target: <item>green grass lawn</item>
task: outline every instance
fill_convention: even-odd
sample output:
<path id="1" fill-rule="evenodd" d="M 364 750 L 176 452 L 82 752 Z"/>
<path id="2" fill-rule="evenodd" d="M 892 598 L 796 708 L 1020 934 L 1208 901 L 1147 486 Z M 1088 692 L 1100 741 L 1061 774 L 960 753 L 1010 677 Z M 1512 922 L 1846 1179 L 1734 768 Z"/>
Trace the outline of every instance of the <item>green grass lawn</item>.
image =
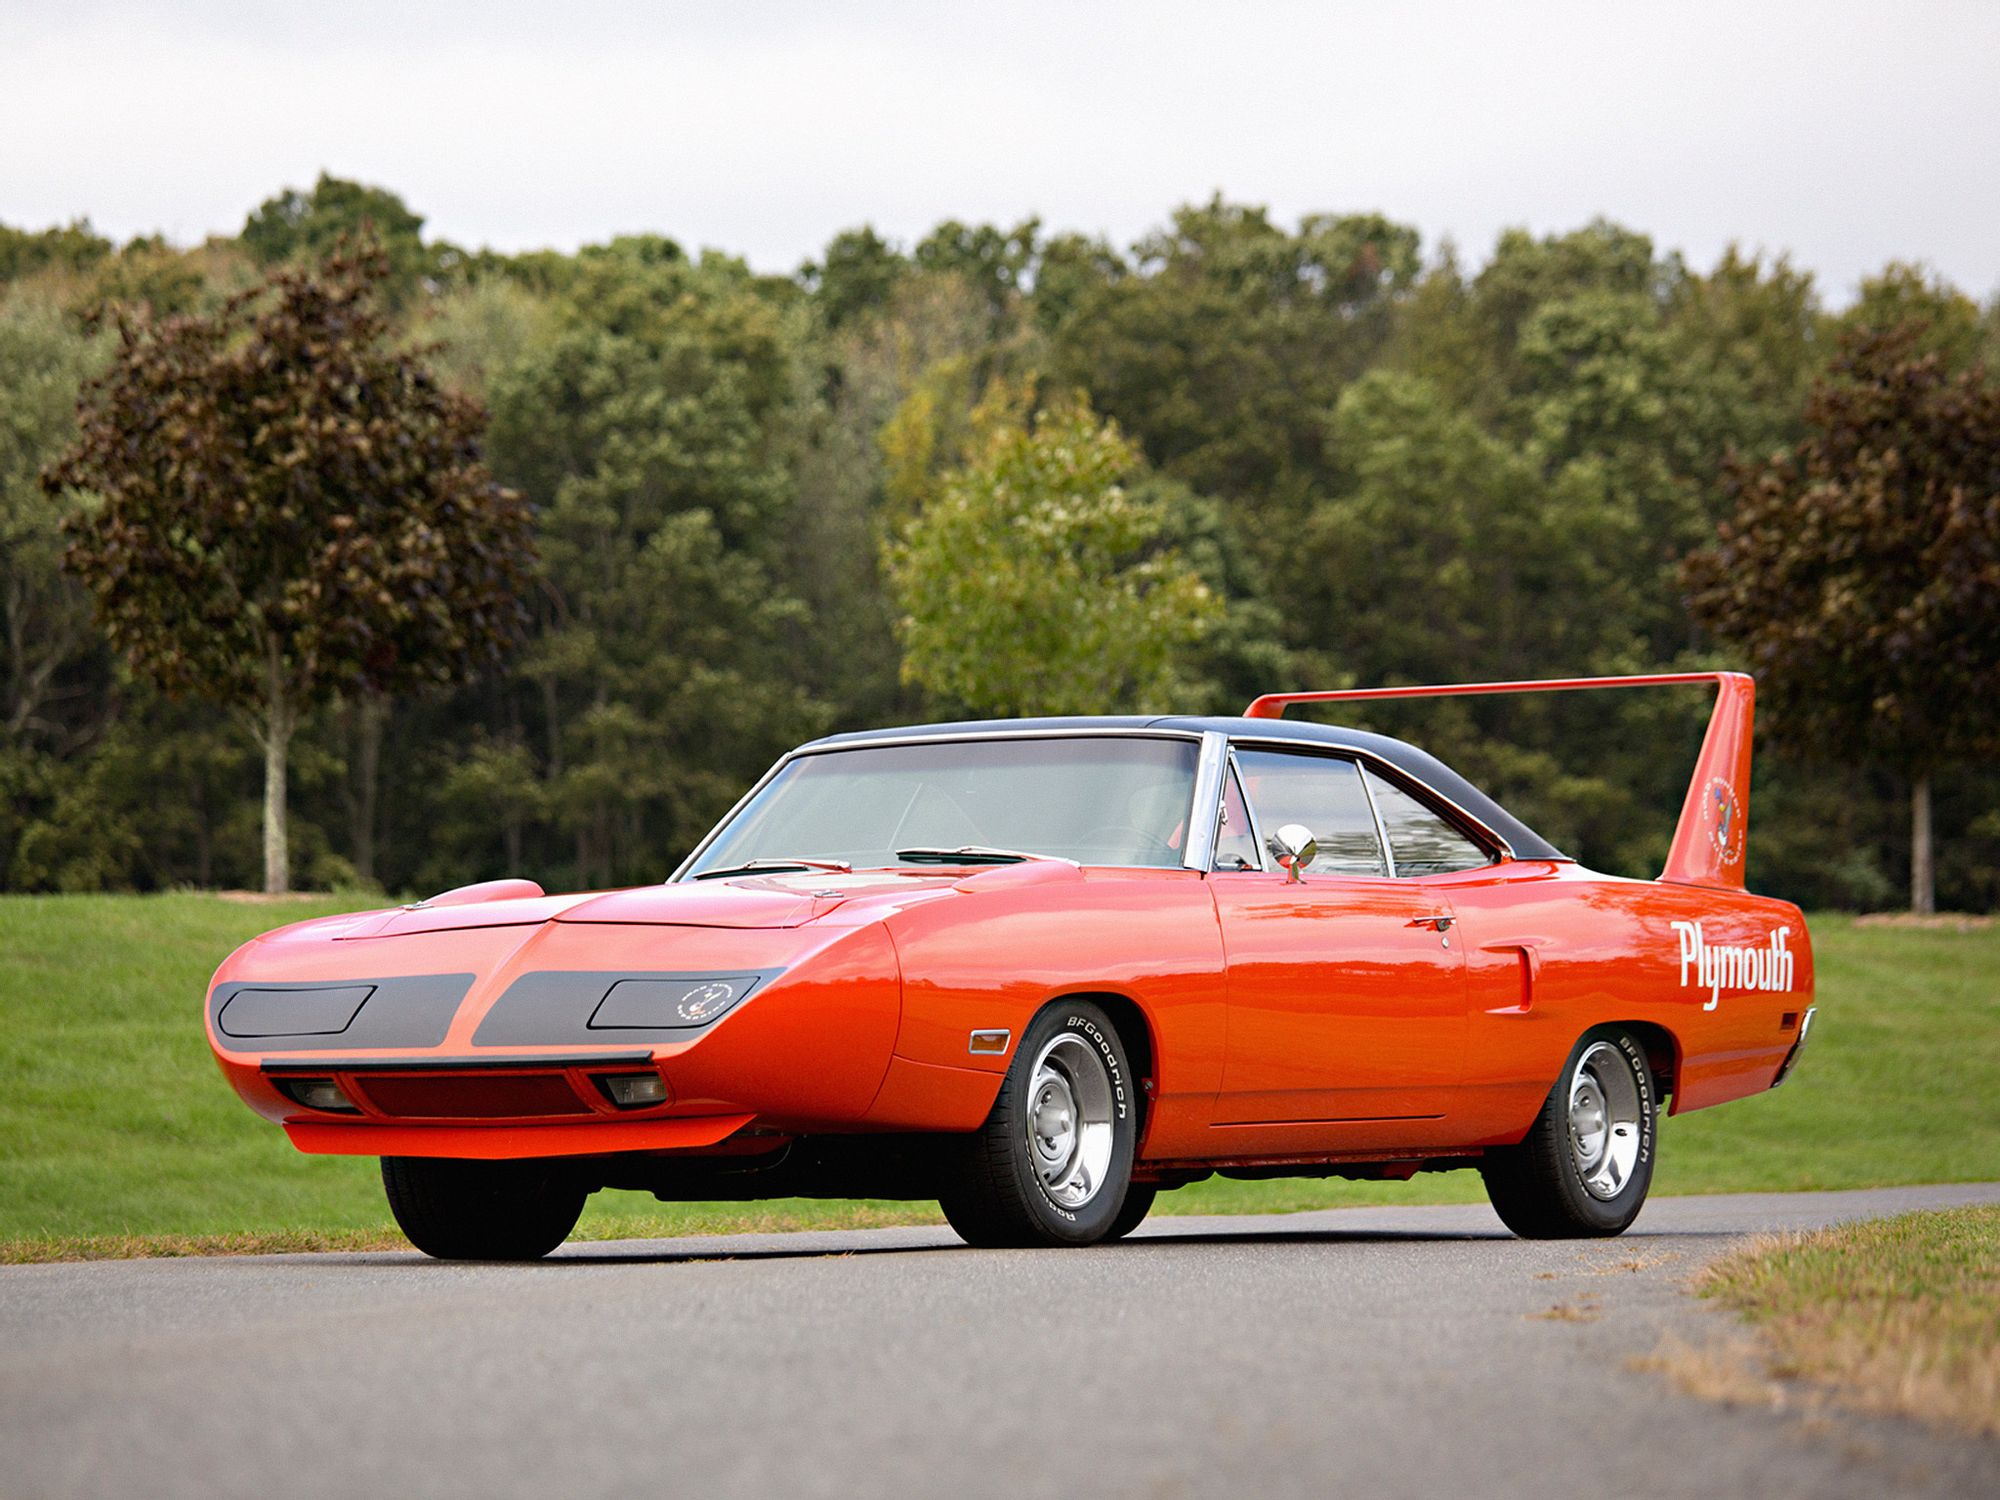
<path id="1" fill-rule="evenodd" d="M 373 1160 L 303 1156 L 237 1101 L 208 1056 L 199 1003 L 212 969 L 236 944 L 272 925 L 364 905 L 323 898 L 260 906 L 195 893 L 144 897 L 0 897 L 0 1243 L 71 1237 L 383 1232 L 389 1223 Z M 1822 1027 L 1799 1074 L 1780 1091 L 1663 1123 L 1658 1193 L 1821 1188 L 2000 1178 L 2000 926 L 1967 932 L 1866 926 L 1831 917 L 1813 919 Z M 930 1205 L 782 1203 L 668 1206 L 635 1193 L 596 1195 L 579 1232 L 587 1236 L 932 1221 Z M 1161 1213 L 1281 1211 L 1354 1203 L 1458 1201 L 1482 1196 L 1477 1176 L 1460 1172 L 1396 1184 L 1207 1182 L 1161 1197 Z"/>

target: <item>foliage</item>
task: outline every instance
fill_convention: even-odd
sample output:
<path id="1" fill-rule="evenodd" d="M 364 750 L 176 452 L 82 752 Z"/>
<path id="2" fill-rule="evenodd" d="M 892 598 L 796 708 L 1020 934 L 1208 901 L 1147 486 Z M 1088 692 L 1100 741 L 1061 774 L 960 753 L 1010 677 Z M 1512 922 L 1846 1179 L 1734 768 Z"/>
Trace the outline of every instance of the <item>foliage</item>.
<path id="1" fill-rule="evenodd" d="M 1138 450 L 1080 400 L 1024 422 L 998 399 L 971 463 L 949 476 L 937 498 L 906 525 L 888 557 L 889 580 L 902 609 L 905 674 L 930 692 L 982 714 L 1027 715 L 1172 709 L 1184 690 L 1185 652 L 1203 638 L 1220 614 L 1219 602 L 1199 576 L 1172 547 L 1166 508 L 1127 485 L 1141 470 Z"/>
<path id="2" fill-rule="evenodd" d="M 322 173 L 310 192 L 289 188 L 267 200 L 249 215 L 239 237 L 243 246 L 265 267 L 282 263 L 316 264 L 334 255 L 346 244 L 366 239 L 378 247 L 386 270 L 382 281 L 393 302 L 407 299 L 421 277 L 440 274 L 458 259 L 450 247 L 426 248 L 421 236 L 422 220 L 393 192 Z"/>
<path id="3" fill-rule="evenodd" d="M 828 330 L 834 330 L 887 303 L 908 270 L 908 262 L 869 225 L 841 233 L 830 241 L 822 261 L 803 266 L 800 279 L 811 289 Z"/>
<path id="4" fill-rule="evenodd" d="M 0 658 L 0 745 L 73 749 L 72 726 L 58 710 L 98 685 L 90 662 L 89 609 L 83 590 L 57 566 L 63 544 L 61 526 L 70 503 L 53 503 L 42 493 L 38 474 L 74 439 L 78 392 L 103 361 L 105 341 L 90 336 L 54 302 L 22 291 L 0 299 L 0 632 L 4 632 L 4 658 Z"/>
<path id="5" fill-rule="evenodd" d="M 352 679 L 300 714 L 293 796 L 301 877 L 366 867 L 394 886 L 526 872 L 550 884 L 657 878 L 776 752 L 812 732 L 967 713 L 974 703 L 907 661 L 887 558 L 981 464 L 1000 426 L 1032 439 L 1051 392 L 1078 392 L 1134 452 L 1119 503 L 1150 530 L 1139 560 L 1171 555 L 1208 593 L 1153 700 L 1224 713 L 1272 686 L 1743 665 L 1740 647 L 1707 631 L 1685 602 L 1682 566 L 1737 509 L 1744 474 L 1807 443 L 1807 399 L 1845 331 L 1903 326 L 1944 378 L 2000 357 L 2000 301 L 1982 308 L 1921 267 L 1892 263 L 1833 313 L 1803 270 L 1732 249 L 1704 272 L 1632 228 L 1602 220 L 1550 235 L 1514 229 L 1468 254 L 1372 213 L 1278 217 L 1219 197 L 1184 206 L 1132 246 L 1023 224 L 947 221 L 900 244 L 865 226 L 839 235 L 793 277 L 769 276 L 657 233 L 566 251 L 464 251 L 426 235 L 421 215 L 387 188 L 325 177 L 260 204 L 239 236 L 182 249 L 151 237 L 114 245 L 87 226 L 0 233 L 0 573 L 13 653 L 0 668 L 0 760 L 0 883 L 160 885 L 253 877 L 257 770 L 218 715 L 125 680 L 57 559 L 60 520 L 85 494 L 39 495 L 27 481 L 76 432 L 66 393 L 112 352 L 103 327 L 223 321 L 271 268 L 309 269 L 345 236 L 371 230 L 387 268 L 381 348 L 414 358 L 444 390 L 494 410 L 484 457 L 523 500 L 542 561 L 526 584 L 524 648 L 507 669 L 390 700 Z M 1368 706 L 1353 722 L 1423 740 L 1580 858 L 1626 875 L 1656 871 L 1704 718 L 1700 693 Z M 1879 905 L 1907 876 L 1895 777 L 1833 738 L 1816 760 L 1772 738 L 1760 750 L 1751 875 L 1758 888 L 1815 902 Z M 1934 775 L 1940 895 L 1970 907 L 2000 902 L 2000 773 L 1973 757 Z M 1079 560 L 1042 556 L 1023 576 L 1064 576 Z M 1086 709 L 1140 690 L 1113 682 Z"/>
<path id="6" fill-rule="evenodd" d="M 787 303 L 734 262 L 716 258 L 693 264 L 651 242 L 620 242 L 581 257 L 577 282 L 557 307 L 553 331 L 492 380 L 494 466 L 536 503 L 544 557 L 541 629 L 521 668 L 540 693 L 547 809 L 572 842 L 578 879 L 658 878 L 672 850 L 690 843 L 772 758 L 822 722 L 822 709 L 789 661 L 807 614 L 773 576 L 792 492 L 783 437 L 798 398 Z"/>
<path id="7" fill-rule="evenodd" d="M 52 266 L 79 269 L 93 265 L 113 253 L 111 242 L 96 234 L 86 219 L 40 231 L 18 230 L 0 223 L 0 282 L 17 280 Z"/>
<path id="8" fill-rule="evenodd" d="M 1268 510 L 1299 501 L 1316 468 L 1322 418 L 1344 383 L 1361 372 L 1386 337 L 1392 300 L 1415 277 L 1419 260 L 1416 231 L 1373 217 L 1306 218 L 1294 234 L 1272 223 L 1265 211 L 1215 200 L 1176 211 L 1170 228 L 1139 243 L 1129 275 L 1117 264 L 1104 267 L 1095 283 L 1067 288 L 1072 310 L 1054 334 L 1056 377 L 1084 390 L 1140 444 L 1154 465 L 1193 488 Z"/>
<path id="9" fill-rule="evenodd" d="M 418 359 L 386 348 L 388 323 L 371 298 L 387 270 L 377 253 L 338 255 L 321 274 L 283 270 L 211 318 L 119 319 L 120 345 L 109 370 L 86 388 L 76 445 L 44 474 L 49 495 L 91 497 L 70 523 L 69 566 L 92 592 L 107 637 L 139 674 L 172 695 L 192 694 L 252 714 L 266 748 L 279 824 L 271 888 L 284 888 L 282 825 L 284 750 L 301 713 L 343 689 L 392 694 L 445 684 L 496 662 L 521 632 L 520 592 L 533 547 L 519 498 L 493 484 L 478 457 L 479 409 L 440 390 Z"/>
<path id="10" fill-rule="evenodd" d="M 1773 733 L 1798 751 L 1865 755 L 1878 764 L 1923 769 L 2000 750 L 2000 440 L 2000 391 L 1976 371 L 1948 375 L 1938 354 L 1918 353 L 1918 333 L 1908 324 L 1851 333 L 1807 406 L 1808 436 L 1791 452 L 1738 464 L 1729 472 L 1735 512 L 1721 526 L 1717 546 L 1689 561 L 1690 607 L 1709 628 L 1740 647 L 1760 677 Z"/>

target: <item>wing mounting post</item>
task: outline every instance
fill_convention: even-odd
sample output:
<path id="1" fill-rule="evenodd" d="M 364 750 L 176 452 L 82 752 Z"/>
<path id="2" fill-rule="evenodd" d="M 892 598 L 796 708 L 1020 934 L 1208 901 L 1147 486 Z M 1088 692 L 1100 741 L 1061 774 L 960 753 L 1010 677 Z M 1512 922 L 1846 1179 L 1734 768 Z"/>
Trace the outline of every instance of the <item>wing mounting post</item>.
<path id="1" fill-rule="evenodd" d="M 1743 890 L 1755 691 L 1750 675 L 1733 672 L 1691 672 L 1566 679 L 1443 684 L 1263 694 L 1245 709 L 1245 718 L 1282 718 L 1289 707 L 1302 704 L 1705 684 L 1718 688 L 1715 703 L 1662 876 L 1664 882 Z"/>

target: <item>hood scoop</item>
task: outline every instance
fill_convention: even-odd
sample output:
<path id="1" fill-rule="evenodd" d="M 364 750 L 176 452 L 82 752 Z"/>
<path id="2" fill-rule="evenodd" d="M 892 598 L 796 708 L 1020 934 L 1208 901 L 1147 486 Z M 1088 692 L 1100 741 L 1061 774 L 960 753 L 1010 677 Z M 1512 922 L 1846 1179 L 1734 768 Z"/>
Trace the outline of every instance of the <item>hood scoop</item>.
<path id="1" fill-rule="evenodd" d="M 581 923 L 649 924 L 721 928 L 790 928 L 802 925 L 841 905 L 849 893 L 826 888 L 811 876 L 761 877 L 642 887 L 589 898 L 559 914 L 557 921 Z"/>
<path id="2" fill-rule="evenodd" d="M 347 930 L 337 935 L 338 941 L 486 927 L 536 925 L 554 918 L 566 909 L 590 898 L 573 895 L 477 900 L 467 904 L 425 903 L 357 917 Z"/>

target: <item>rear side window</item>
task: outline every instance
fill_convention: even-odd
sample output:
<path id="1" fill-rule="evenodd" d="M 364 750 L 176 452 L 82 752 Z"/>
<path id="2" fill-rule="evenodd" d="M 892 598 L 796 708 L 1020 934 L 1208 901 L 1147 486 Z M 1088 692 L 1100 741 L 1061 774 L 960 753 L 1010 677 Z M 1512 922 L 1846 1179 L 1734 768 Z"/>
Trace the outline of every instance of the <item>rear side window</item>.
<path id="1" fill-rule="evenodd" d="M 1237 761 L 1258 826 L 1268 840 L 1282 825 L 1297 823 L 1311 829 L 1320 851 L 1311 868 L 1317 872 L 1371 876 L 1388 875 L 1372 811 L 1356 763 L 1343 759 L 1256 749 L 1238 749 Z"/>
<path id="2" fill-rule="evenodd" d="M 1410 877 L 1444 873 L 1480 867 L 1492 863 L 1489 853 L 1416 798 L 1371 771 L 1363 771 L 1388 838 L 1397 877 Z"/>

